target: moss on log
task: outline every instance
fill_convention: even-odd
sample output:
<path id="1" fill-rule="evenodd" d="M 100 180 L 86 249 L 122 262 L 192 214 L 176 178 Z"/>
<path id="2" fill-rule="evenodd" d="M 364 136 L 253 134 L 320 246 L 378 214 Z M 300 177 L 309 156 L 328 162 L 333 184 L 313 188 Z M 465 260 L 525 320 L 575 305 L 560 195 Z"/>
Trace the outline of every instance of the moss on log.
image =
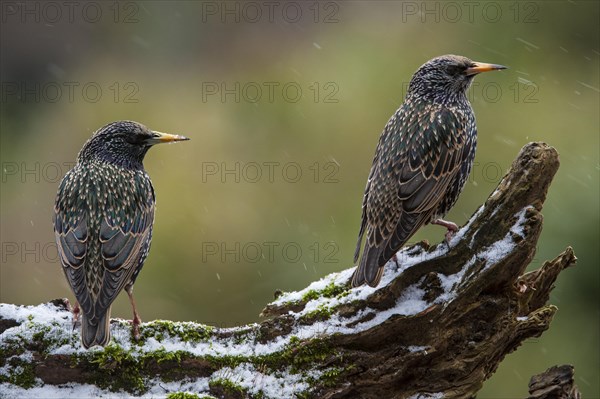
<path id="1" fill-rule="evenodd" d="M 557 308 L 546 303 L 559 273 L 577 261 L 570 247 L 535 271 L 523 273 L 534 256 L 543 221 L 541 211 L 550 183 L 559 166 L 557 151 L 542 142 L 526 144 L 494 192 L 450 242 L 431 246 L 424 242 L 403 249 L 397 254 L 398 264 L 388 263 L 379 287 L 350 288 L 351 269 L 329 275 L 299 292 L 283 293 L 263 310 L 264 322 L 232 328 L 219 328 L 193 323 L 158 320 L 142 324 L 140 341 L 131 340 L 129 322 L 112 319 L 113 341 L 106 348 L 81 349 L 78 330 L 72 330 L 70 314 L 63 299 L 32 307 L 0 304 L 0 389 L 9 397 L 77 396 L 92 397 L 104 394 L 139 395 L 176 398 L 208 397 L 221 398 L 472 398 L 507 354 L 517 349 L 525 339 L 539 336 L 548 328 Z"/>

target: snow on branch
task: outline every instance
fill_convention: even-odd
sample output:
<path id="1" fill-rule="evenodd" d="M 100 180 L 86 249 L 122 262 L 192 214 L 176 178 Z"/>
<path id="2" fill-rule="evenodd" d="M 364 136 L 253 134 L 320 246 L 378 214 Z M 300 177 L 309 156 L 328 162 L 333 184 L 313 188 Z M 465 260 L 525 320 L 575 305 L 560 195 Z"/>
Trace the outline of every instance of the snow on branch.
<path id="1" fill-rule="evenodd" d="M 142 324 L 140 341 L 132 341 L 129 322 L 112 319 L 113 342 L 105 348 L 82 349 L 78 331 L 71 328 L 71 316 L 63 300 L 32 306 L 0 304 L 0 390 L 4 397 L 127 397 L 212 398 L 458 398 L 474 396 L 505 356 L 528 338 L 540 336 L 548 327 L 557 308 L 546 304 L 558 274 L 577 261 L 570 247 L 536 271 L 522 274 L 533 257 L 542 226 L 541 209 L 549 186 L 559 164 L 557 151 L 543 143 L 526 144 L 494 192 L 450 241 L 430 247 L 425 241 L 397 253 L 398 265 L 390 261 L 378 287 L 349 287 L 353 268 L 326 276 L 298 292 L 284 293 L 263 309 L 264 322 L 232 328 L 219 328 L 195 323 L 158 320 Z"/>

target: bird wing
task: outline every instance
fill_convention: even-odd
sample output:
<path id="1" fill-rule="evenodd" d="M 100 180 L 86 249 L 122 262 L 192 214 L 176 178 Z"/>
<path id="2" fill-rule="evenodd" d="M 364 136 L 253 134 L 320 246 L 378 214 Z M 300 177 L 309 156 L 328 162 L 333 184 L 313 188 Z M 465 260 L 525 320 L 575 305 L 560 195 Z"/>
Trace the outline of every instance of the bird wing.
<path id="1" fill-rule="evenodd" d="M 89 309 L 90 299 L 90 293 L 86 286 L 85 269 L 84 264 L 88 258 L 88 248 L 90 240 L 90 233 L 88 229 L 85 207 L 85 200 L 80 196 L 81 187 L 76 173 L 71 169 L 60 183 L 54 208 L 53 223 L 59 259 L 68 282 L 80 304 L 85 304 Z"/>
<path id="2" fill-rule="evenodd" d="M 54 226 L 59 256 L 67 279 L 85 314 L 91 318 L 95 316 L 101 317 L 124 287 L 130 280 L 149 250 L 154 214 L 154 193 L 149 179 L 136 183 L 135 178 L 127 191 L 134 196 L 126 200 L 115 191 L 97 188 L 87 196 L 88 200 L 79 199 L 73 202 L 73 195 L 68 195 L 68 191 L 75 192 L 78 199 L 82 184 L 77 185 L 79 189 L 71 189 L 63 183 L 69 180 L 68 174 L 61 184 L 55 205 Z M 89 217 L 95 211 L 89 208 L 95 206 L 102 208 L 99 224 L 93 224 Z M 102 192 L 108 193 L 105 202 L 101 202 L 97 199 L 102 196 Z M 91 232 L 88 225 L 96 227 Z"/>
<path id="3" fill-rule="evenodd" d="M 447 194 L 450 185 L 454 180 L 462 165 L 463 155 L 469 152 L 464 150 L 466 141 L 461 139 L 462 133 L 462 126 L 451 111 L 443 110 L 435 119 L 439 122 L 429 125 L 423 132 L 423 145 L 412 145 L 404 162 L 400 162 L 394 167 L 397 171 L 396 178 L 396 212 L 389 215 L 385 220 L 388 226 L 385 237 L 382 241 L 384 245 L 384 250 L 379 260 L 379 266 L 383 266 L 410 238 L 418 229 L 432 220 L 436 216 L 439 205 Z M 459 138 L 455 140 L 450 137 L 445 140 L 435 140 L 435 129 L 442 129 L 442 126 L 451 127 Z M 393 232 L 390 236 L 387 231 Z"/>
<path id="4" fill-rule="evenodd" d="M 361 223 L 358 235 L 358 238 L 354 256 L 354 262 L 357 262 L 360 252 L 362 241 L 367 224 L 367 218 L 366 214 L 371 180 L 373 176 L 375 169 L 375 165 L 377 161 L 378 157 L 376 152 L 368 178 L 363 197 L 362 205 L 361 210 L 362 210 L 361 219 Z"/>
<path id="5" fill-rule="evenodd" d="M 120 219 L 105 217 L 100 226 L 101 255 L 105 270 L 102 285 L 96 306 L 96 312 L 107 309 L 121 291 L 131 280 L 134 274 L 147 255 L 151 238 L 154 215 L 154 200 L 152 204 L 141 207 L 135 207 L 135 212 Z"/>
<path id="6" fill-rule="evenodd" d="M 366 229 L 367 237 L 363 254 L 357 273 L 362 274 L 356 277 L 370 283 L 380 278 L 380 269 L 421 226 L 429 222 L 436 213 L 437 208 L 446 193 L 448 186 L 455 178 L 469 149 L 470 144 L 465 131 L 468 117 L 459 112 L 437 105 L 429 105 L 416 112 L 405 105 L 398 110 L 385 127 L 376 150 L 376 154 L 363 200 L 362 233 Z M 357 247 L 360 247 L 360 235 Z"/>

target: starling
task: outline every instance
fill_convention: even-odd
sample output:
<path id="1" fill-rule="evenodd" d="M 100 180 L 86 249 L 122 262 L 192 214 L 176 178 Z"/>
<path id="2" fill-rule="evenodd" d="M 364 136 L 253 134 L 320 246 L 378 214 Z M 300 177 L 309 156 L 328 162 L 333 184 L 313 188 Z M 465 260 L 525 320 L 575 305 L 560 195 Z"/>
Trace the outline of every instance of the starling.
<path id="1" fill-rule="evenodd" d="M 82 345 L 86 348 L 96 345 L 105 346 L 110 340 L 109 326 L 111 305 L 123 288 L 128 293 L 133 310 L 133 333 L 136 338 L 139 334 L 138 327 L 141 321 L 137 312 L 132 292 L 135 279 L 141 270 L 150 248 L 155 207 L 155 196 L 151 181 L 143 166 L 143 160 L 149 148 L 155 144 L 189 140 L 185 137 L 153 131 L 138 123 L 130 121 L 119 121 L 108 124 L 96 131 L 79 152 L 76 164 L 61 181 L 55 202 L 53 223 L 60 261 L 65 275 L 78 303 L 74 308 L 74 326 L 82 310 L 81 333 Z"/>
<path id="2" fill-rule="evenodd" d="M 366 232 L 365 245 L 352 281 L 353 287 L 366 283 L 374 287 L 378 285 L 386 264 L 420 227 L 428 223 L 441 225 L 447 228 L 446 241 L 458 229 L 456 224 L 440 219 L 452 208 L 464 186 L 473 163 L 476 145 L 476 132 L 475 117 L 466 93 L 474 77 L 477 73 L 507 68 L 500 65 L 475 62 L 463 56 L 445 55 L 428 61 L 418 69 L 411 79 L 404 102 L 387 123 L 379 139 L 363 198 L 361 223 L 354 260 L 358 261 L 363 236 Z"/>

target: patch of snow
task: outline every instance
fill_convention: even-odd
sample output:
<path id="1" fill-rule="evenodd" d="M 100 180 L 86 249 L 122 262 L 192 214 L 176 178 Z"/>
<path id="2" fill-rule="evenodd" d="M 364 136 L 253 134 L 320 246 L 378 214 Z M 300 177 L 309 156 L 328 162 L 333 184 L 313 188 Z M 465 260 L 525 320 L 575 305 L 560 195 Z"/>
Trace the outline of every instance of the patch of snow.
<path id="1" fill-rule="evenodd" d="M 49 323 L 56 320 L 57 313 L 55 305 L 47 304 L 48 303 L 35 306 L 20 306 L 2 303 L 0 306 L 0 315 L 6 319 L 13 319 L 20 323 L 28 321 L 30 319 L 34 319 L 38 322 L 43 323 Z M 70 320 L 70 312 L 64 312 L 63 318 L 65 321 Z"/>
<path id="2" fill-rule="evenodd" d="M 299 291 L 291 292 L 286 292 L 273 302 L 272 305 L 281 305 L 288 302 L 300 301 L 309 291 L 323 291 L 328 285 L 332 283 L 341 285 L 346 283 L 351 277 L 353 273 L 353 268 L 339 272 L 332 273 L 312 283 L 307 287 Z"/>
<path id="3" fill-rule="evenodd" d="M 294 336 L 301 339 L 317 337 L 325 333 L 355 334 L 372 328 L 395 316 L 410 316 L 423 312 L 434 304 L 449 303 L 455 298 L 457 288 L 476 261 L 481 260 L 486 262 L 482 271 L 499 261 L 515 247 L 514 235 L 525 237 L 526 207 L 515 215 L 516 221 L 503 239 L 471 257 L 459 271 L 451 275 L 438 274 L 443 292 L 432 304 L 424 299 L 425 291 L 421 287 L 422 281 L 407 287 L 392 307 L 383 311 L 366 308 L 349 317 L 342 317 L 336 311 L 326 320 L 309 325 L 297 324 L 290 333 L 263 344 L 256 341 L 257 324 L 241 327 L 221 329 L 222 332 L 248 332 L 248 338 L 244 340 L 229 338 L 216 338 L 206 342 L 184 342 L 179 337 L 166 334 L 164 339 L 148 338 L 143 346 L 133 345 L 130 339 L 132 326 L 126 321 L 111 322 L 111 330 L 114 341 L 135 356 L 160 350 L 173 351 L 183 351 L 198 357 L 223 355 L 253 357 L 272 354 L 284 350 Z M 15 342 L 32 339 L 33 334 L 42 332 L 56 342 L 55 346 L 49 348 L 49 354 L 78 354 L 86 352 L 79 342 L 79 330 L 73 331 L 71 313 L 48 304 L 33 306 L 19 306 L 0 303 L 0 318 L 13 319 L 21 323 L 0 333 L 0 348 Z M 280 398 L 293 397 L 293 392 L 297 393 L 309 388 L 308 374 L 293 374 L 285 371 L 278 374 L 265 374 L 250 363 L 243 363 L 234 368 L 222 368 L 208 378 L 200 378 L 193 381 L 165 383 L 159 380 L 147 382 L 150 389 L 143 397 L 152 398 L 165 397 L 167 393 L 176 391 L 207 392 L 209 381 L 218 378 L 226 378 L 256 394 L 262 390 L 267 397 Z M 330 298 L 322 297 L 308 301 L 303 310 L 289 313 L 297 319 L 319 309 L 329 310 L 343 304 L 367 298 L 375 291 L 390 284 L 398 275 L 415 265 L 444 255 L 463 238 L 474 219 L 480 215 L 484 208 L 480 207 L 465 226 L 456 233 L 448 245 L 438 245 L 431 253 L 420 247 L 404 248 L 397 253 L 398 265 L 392 260 L 386 264 L 379 288 L 364 286 L 350 289 L 342 295 Z M 101 390 L 91 385 L 67 384 L 62 386 L 40 385 L 27 390 L 4 383 L 0 388 L 6 398 L 27 398 L 98 397 L 107 396 L 119 398 L 131 396 L 126 393 L 115 393 Z M 331 274 L 313 283 L 303 290 L 285 294 L 274 303 L 279 304 L 302 299 L 310 290 L 323 291 L 331 284 L 337 286 L 347 284 L 354 271 L 354 267 L 340 272 Z M 6 365 L 0 369 L 0 375 L 14 374 L 15 368 Z M 186 327 L 202 329 L 207 327 L 194 323 L 185 323 Z M 26 351 L 20 356 L 26 361 L 31 361 L 31 352 Z M 410 351 L 423 351 L 427 348 L 411 346 Z M 416 398 L 442 398 L 433 394 L 429 396 L 412 396 Z M 93 347 L 90 351 L 103 351 L 101 347 Z M 320 377 L 316 373 L 312 378 Z"/>
<path id="4" fill-rule="evenodd" d="M 409 397 L 408 399 L 442 399 L 444 398 L 444 394 L 442 393 L 418 393 Z"/>
<path id="5" fill-rule="evenodd" d="M 407 348 L 411 353 L 422 352 L 427 352 L 428 347 L 424 346 L 408 346 Z"/>
<path id="6" fill-rule="evenodd" d="M 140 398 L 165 398 L 168 393 L 175 392 L 186 392 L 196 394 L 200 393 L 208 396 L 209 388 L 209 378 L 205 377 L 182 381 L 163 382 L 161 379 L 153 379 L 149 384 L 151 388 Z"/>
<path id="7" fill-rule="evenodd" d="M 4 383 L 0 385 L 0 391 L 2 391 L 2 397 L 8 399 L 35 399 L 39 398 L 50 399 L 62 399 L 68 397 L 85 399 L 86 398 L 98 398 L 102 397 L 121 398 L 127 398 L 131 396 L 126 393 L 118 393 L 106 391 L 98 388 L 92 385 L 72 384 L 67 384 L 60 386 L 49 385 L 49 384 L 37 386 L 27 389 L 22 388 L 8 383 Z"/>
<path id="8" fill-rule="evenodd" d="M 456 232 L 450 241 L 450 247 L 454 247 L 464 236 L 465 233 L 469 230 L 471 225 L 474 221 L 476 219 L 479 217 L 485 208 L 485 206 L 481 205 L 475 213 L 474 213 L 466 224 Z"/>
<path id="9" fill-rule="evenodd" d="M 435 303 L 448 303 L 454 299 L 457 295 L 457 291 L 455 287 L 462 282 L 466 273 L 469 269 L 475 262 L 477 258 L 474 255 L 456 274 L 446 275 L 442 273 L 436 273 L 439 279 L 444 292 L 437 297 Z"/>
<path id="10" fill-rule="evenodd" d="M 495 242 L 477 255 L 481 259 L 485 259 L 487 264 L 486 268 L 490 265 L 497 263 L 504 258 L 506 254 L 513 250 L 516 245 L 513 238 L 512 234 L 518 235 L 524 238 L 525 237 L 524 228 L 524 223 L 526 219 L 525 214 L 530 207 L 526 207 L 516 214 L 517 220 L 503 239 Z"/>
<path id="11" fill-rule="evenodd" d="M 148 382 L 149 390 L 142 395 L 135 397 L 156 399 L 165 398 L 170 392 L 187 392 L 197 394 L 209 394 L 209 382 L 219 379 L 225 379 L 248 390 L 250 394 L 257 395 L 260 391 L 268 398 L 288 399 L 295 398 L 297 394 L 310 388 L 308 380 L 321 378 L 322 372 L 313 371 L 302 374 L 295 374 L 283 371 L 276 376 L 263 374 L 251 364 L 243 363 L 232 369 L 228 367 L 218 370 L 209 377 L 204 377 L 191 380 L 182 381 L 164 382 L 159 379 L 154 379 Z M 61 399 L 67 397 L 82 399 L 93 398 L 132 398 L 131 394 L 123 391 L 115 392 L 104 390 L 92 385 L 71 383 L 58 386 L 46 384 L 39 380 L 37 386 L 27 389 L 22 388 L 8 383 L 0 384 L 0 390 L 4 399 L 36 399 L 40 398 L 49 399 Z"/>
<path id="12" fill-rule="evenodd" d="M 264 374 L 259 371 L 252 364 L 244 363 L 232 368 L 226 367 L 214 372 L 210 378 L 212 380 L 223 378 L 230 381 L 235 384 L 240 386 L 245 389 L 251 394 L 256 395 L 262 392 L 266 397 L 284 399 L 297 397 L 296 394 L 308 390 L 310 386 L 307 380 L 313 378 L 318 379 L 322 373 L 316 372 L 311 372 L 303 374 L 293 374 L 285 371 L 276 376 Z"/>
<path id="13" fill-rule="evenodd" d="M 521 238 L 525 238 L 524 226 L 526 219 L 526 211 L 536 209 L 531 206 L 530 206 L 523 208 L 517 215 L 517 220 L 510 230 L 513 233 L 520 236 Z"/>
<path id="14" fill-rule="evenodd" d="M 2 393 L 2 398 L 9 399 L 60 399 L 67 398 L 87 399 L 98 398 L 127 399 L 133 396 L 125 391 L 115 392 L 101 389 L 93 385 L 85 384 L 70 383 L 57 386 L 49 384 L 45 384 L 39 379 L 38 385 L 28 389 L 23 388 L 7 383 L 0 384 L 0 390 Z M 209 378 L 200 378 L 192 381 L 178 382 L 164 382 L 160 380 L 153 380 L 149 383 L 150 389 L 144 394 L 136 397 L 144 399 L 164 399 L 170 392 L 187 392 L 196 394 L 204 392 L 208 393 L 209 388 L 208 384 Z"/>

